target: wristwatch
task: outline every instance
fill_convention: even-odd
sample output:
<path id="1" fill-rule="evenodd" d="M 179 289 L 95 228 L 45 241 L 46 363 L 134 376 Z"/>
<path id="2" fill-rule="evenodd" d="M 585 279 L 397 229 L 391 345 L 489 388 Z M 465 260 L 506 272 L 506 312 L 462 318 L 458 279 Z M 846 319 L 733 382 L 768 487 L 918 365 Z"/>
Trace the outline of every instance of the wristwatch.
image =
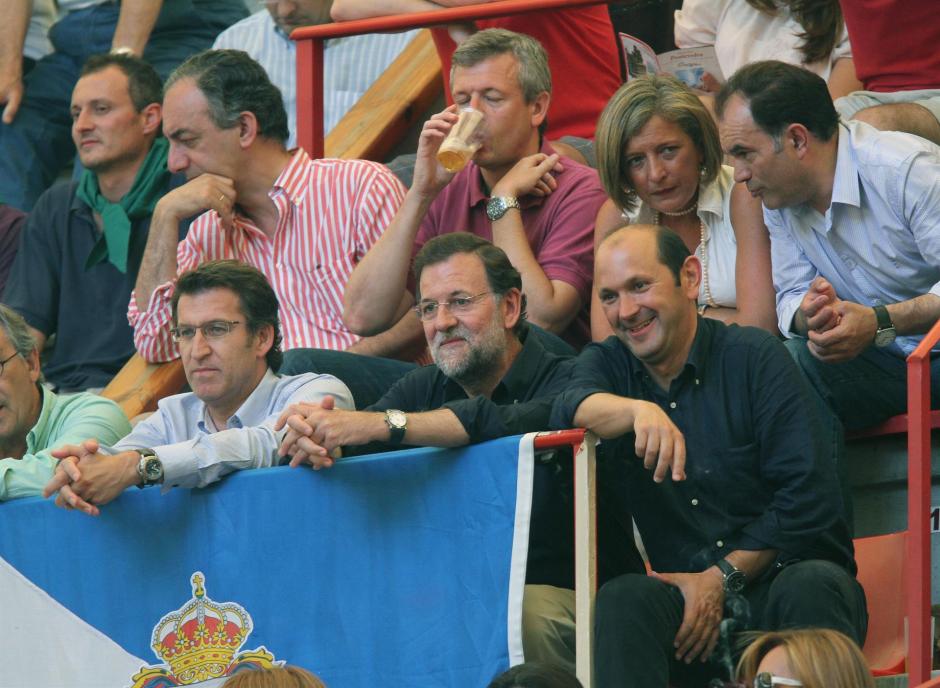
<path id="1" fill-rule="evenodd" d="M 723 588 L 726 593 L 740 593 L 744 588 L 747 582 L 746 574 L 723 558 L 715 562 L 723 575 Z"/>
<path id="2" fill-rule="evenodd" d="M 393 444 L 401 444 L 405 435 L 407 427 L 407 416 L 403 411 L 395 409 L 389 409 L 385 411 L 385 423 L 389 428 L 390 434 L 389 441 Z"/>
<path id="3" fill-rule="evenodd" d="M 875 346 L 880 348 L 887 347 L 895 341 L 897 333 L 886 307 L 883 305 L 877 305 L 873 307 L 877 321 L 877 330 L 874 337 L 874 342 Z"/>
<path id="4" fill-rule="evenodd" d="M 491 222 L 495 222 L 503 217 L 509 209 L 513 208 L 520 209 L 520 206 L 516 197 L 508 196 L 503 197 L 495 197 L 490 199 L 487 204 L 486 211 L 488 217 Z"/>
<path id="5" fill-rule="evenodd" d="M 140 455 L 140 459 L 137 466 L 137 471 L 140 482 L 136 485 L 140 488 L 161 483 L 163 482 L 164 475 L 163 464 L 152 449 L 144 448 L 137 450 Z"/>

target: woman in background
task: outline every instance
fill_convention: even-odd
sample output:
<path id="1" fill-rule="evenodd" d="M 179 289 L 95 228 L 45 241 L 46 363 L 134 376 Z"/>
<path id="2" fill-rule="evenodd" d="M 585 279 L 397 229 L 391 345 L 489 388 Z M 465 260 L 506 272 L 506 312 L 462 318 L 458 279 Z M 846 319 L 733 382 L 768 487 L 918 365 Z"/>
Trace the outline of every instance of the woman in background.
<path id="1" fill-rule="evenodd" d="M 774 292 L 771 278 L 770 245 L 759 199 L 752 197 L 745 186 L 734 183 L 732 168 L 721 165 L 721 150 L 715 123 L 694 92 L 672 76 L 645 75 L 622 86 L 607 105 L 600 118 L 595 139 L 600 179 L 610 199 L 599 210 L 595 230 L 595 248 L 612 229 L 631 224 L 656 224 L 671 228 L 702 263 L 702 282 L 698 301 L 700 314 L 730 323 L 756 326 L 777 333 Z M 594 294 L 592 306 L 592 338 L 598 342 L 613 333 Z"/>

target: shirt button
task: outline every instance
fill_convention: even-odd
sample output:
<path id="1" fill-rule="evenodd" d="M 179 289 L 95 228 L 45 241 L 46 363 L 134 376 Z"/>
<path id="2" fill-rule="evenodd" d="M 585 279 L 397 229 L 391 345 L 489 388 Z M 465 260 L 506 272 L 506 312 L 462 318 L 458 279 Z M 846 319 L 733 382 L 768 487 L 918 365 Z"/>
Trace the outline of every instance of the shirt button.
<path id="1" fill-rule="evenodd" d="M 700 501 L 696 498 L 693 498 L 691 501 L 691 505 L 694 506 L 698 506 L 699 502 Z"/>
<path id="2" fill-rule="evenodd" d="M 695 379 L 695 385 L 700 385 L 700 381 L 699 379 Z"/>
<path id="3" fill-rule="evenodd" d="M 674 401 L 669 403 L 670 408 L 674 409 L 677 407 L 677 403 Z"/>
<path id="4" fill-rule="evenodd" d="M 718 540 L 717 542 L 716 540 L 716 546 L 720 548 L 724 546 L 724 542 L 722 540 Z"/>

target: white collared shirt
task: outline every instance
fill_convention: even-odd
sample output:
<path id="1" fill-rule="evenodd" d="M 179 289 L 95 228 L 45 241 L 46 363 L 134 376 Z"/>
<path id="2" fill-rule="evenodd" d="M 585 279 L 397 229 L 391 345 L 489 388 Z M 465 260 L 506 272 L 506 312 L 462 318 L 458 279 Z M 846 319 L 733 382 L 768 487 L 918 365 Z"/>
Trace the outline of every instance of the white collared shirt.
<path id="1" fill-rule="evenodd" d="M 696 214 L 704 226 L 705 246 L 700 243 L 694 252 L 708 269 L 709 288 L 714 302 L 719 306 L 736 308 L 736 238 L 732 222 L 730 204 L 732 190 L 734 185 L 732 167 L 721 166 L 715 180 L 709 185 L 701 187 L 698 198 Z M 655 211 L 641 201 L 635 212 L 623 212 L 624 220 L 630 224 L 652 224 L 655 218 Z M 706 303 L 705 286 L 703 279 L 698 299 L 700 305 Z"/>
<path id="2" fill-rule="evenodd" d="M 145 448 L 153 449 L 164 466 L 164 490 L 174 487 L 203 487 L 236 470 L 278 465 L 282 460 L 276 452 L 287 429 L 275 433 L 274 425 L 281 412 L 289 405 L 296 402 L 320 402 L 326 394 L 335 397 L 336 408 L 355 409 L 352 396 L 344 383 L 331 375 L 309 373 L 293 376 L 277 376 L 269 369 L 257 386 L 239 408 L 227 421 L 224 429 L 215 430 L 205 404 L 192 392 L 170 396 L 159 401 L 157 411 L 134 428 L 131 433 L 111 447 L 101 447 L 102 452 L 112 454 L 124 451 Z"/>
<path id="3" fill-rule="evenodd" d="M 930 292 L 940 296 L 940 148 L 922 138 L 903 133 L 880 131 L 862 122 L 840 123 L 837 158 L 831 203 L 824 216 L 807 204 L 776 210 L 764 209 L 764 218 L 771 237 L 773 273 L 780 331 L 790 337 L 792 320 L 810 283 L 820 274 L 829 281 L 841 299 L 869 306 L 905 301 Z M 889 350 L 897 356 L 910 354 L 922 336 L 899 337 Z"/>

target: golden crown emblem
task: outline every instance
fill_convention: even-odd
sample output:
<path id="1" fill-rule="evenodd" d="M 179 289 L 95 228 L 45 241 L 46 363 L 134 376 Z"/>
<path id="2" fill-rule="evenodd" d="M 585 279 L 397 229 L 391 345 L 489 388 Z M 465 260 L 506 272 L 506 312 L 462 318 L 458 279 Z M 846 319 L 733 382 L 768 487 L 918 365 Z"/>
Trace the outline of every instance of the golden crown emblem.
<path id="1" fill-rule="evenodd" d="M 218 603 L 206 596 L 204 575 L 197 571 L 191 577 L 193 597 L 179 609 L 164 616 L 153 629 L 151 646 L 158 658 L 164 662 L 163 667 L 145 667 L 133 677 L 134 688 L 146 688 L 157 677 L 169 678 L 174 685 L 187 685 L 229 675 L 238 665 L 273 666 L 273 656 L 263 648 L 235 655 L 252 631 L 251 617 L 244 608 L 233 602 Z"/>

